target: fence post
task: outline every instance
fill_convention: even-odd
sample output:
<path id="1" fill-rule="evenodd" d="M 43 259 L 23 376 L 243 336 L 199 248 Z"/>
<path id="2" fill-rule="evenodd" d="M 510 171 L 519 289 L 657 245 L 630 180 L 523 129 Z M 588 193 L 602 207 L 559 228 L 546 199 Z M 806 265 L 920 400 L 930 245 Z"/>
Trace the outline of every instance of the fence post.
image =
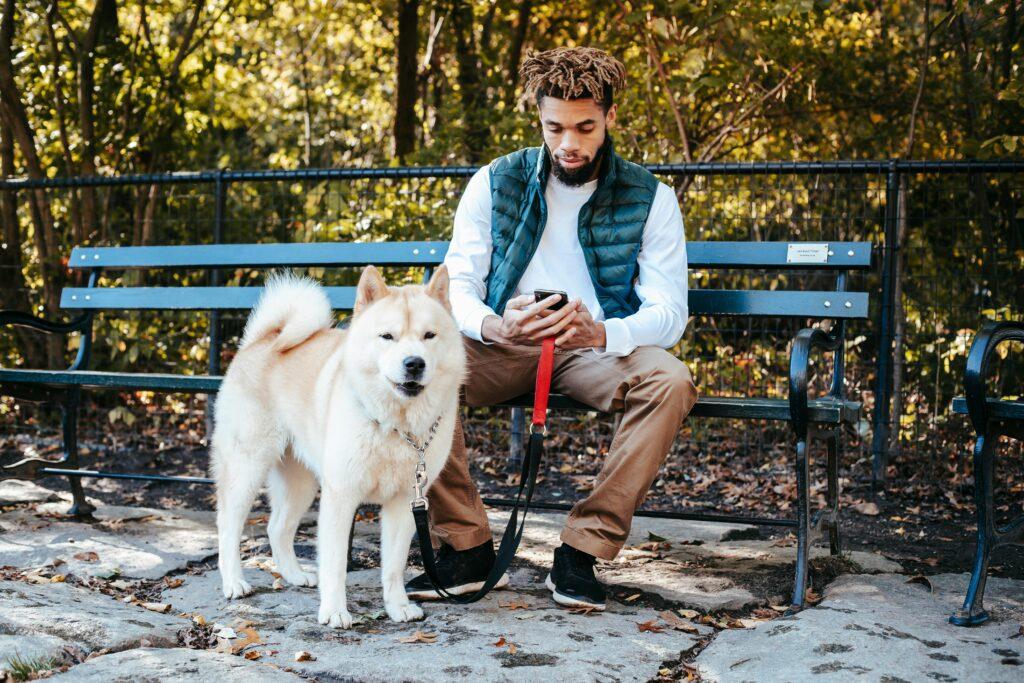
<path id="1" fill-rule="evenodd" d="M 223 242 L 227 188 L 228 184 L 224 177 L 223 170 L 218 170 L 215 179 L 214 189 L 215 209 L 212 240 L 215 245 Z M 221 335 L 220 312 L 215 310 L 210 312 L 208 333 L 209 337 L 208 366 L 208 374 L 217 375 L 221 374 L 221 366 L 220 359 L 222 343 Z M 206 408 L 207 439 L 211 433 L 213 424 L 213 402 L 208 396 Z M 210 286 L 219 286 L 221 282 L 221 274 L 220 269 L 210 269 L 209 278 Z"/>
<path id="2" fill-rule="evenodd" d="M 896 160 L 889 160 L 887 172 L 884 223 L 884 240 L 882 274 L 882 301 L 879 325 L 878 364 L 875 394 L 875 405 L 872 448 L 872 484 L 883 481 L 886 477 L 886 469 L 888 458 L 888 445 L 891 426 L 891 397 L 892 381 L 895 301 L 895 267 L 899 246 L 897 242 L 900 175 Z"/>

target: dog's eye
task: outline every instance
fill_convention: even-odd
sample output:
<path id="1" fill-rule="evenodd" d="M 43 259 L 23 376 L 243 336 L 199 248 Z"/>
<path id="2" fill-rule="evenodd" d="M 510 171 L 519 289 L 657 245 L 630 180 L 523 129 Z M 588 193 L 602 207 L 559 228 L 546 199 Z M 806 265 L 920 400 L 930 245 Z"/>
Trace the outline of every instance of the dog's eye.
<path id="1" fill-rule="evenodd" d="M 393 340 L 394 338 L 392 334 L 390 333 L 384 333 L 380 335 L 379 335 L 382 339 L 387 340 Z"/>
<path id="2" fill-rule="evenodd" d="M 424 339 L 428 340 L 436 337 L 436 333 L 431 331 L 429 331 L 424 334 Z"/>

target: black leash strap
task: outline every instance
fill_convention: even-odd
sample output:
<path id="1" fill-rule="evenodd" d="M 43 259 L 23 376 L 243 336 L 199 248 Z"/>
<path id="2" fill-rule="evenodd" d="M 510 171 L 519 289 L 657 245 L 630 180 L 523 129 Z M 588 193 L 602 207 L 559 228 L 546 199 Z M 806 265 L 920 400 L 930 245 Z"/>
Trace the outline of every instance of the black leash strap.
<path id="1" fill-rule="evenodd" d="M 434 588 L 441 597 L 451 602 L 466 604 L 478 601 L 489 593 L 500 580 L 513 561 L 523 533 L 526 517 L 534 492 L 543 452 L 543 442 L 546 431 L 546 414 L 553 362 L 554 338 L 544 340 L 538 371 L 533 418 L 529 442 L 520 477 L 519 489 L 492 568 L 480 589 L 470 594 L 456 595 L 445 590 L 437 573 L 435 553 L 431 542 L 427 502 L 421 495 L 413 502 L 412 509 L 425 572 Z M 518 519 L 522 503 L 522 520 Z"/>

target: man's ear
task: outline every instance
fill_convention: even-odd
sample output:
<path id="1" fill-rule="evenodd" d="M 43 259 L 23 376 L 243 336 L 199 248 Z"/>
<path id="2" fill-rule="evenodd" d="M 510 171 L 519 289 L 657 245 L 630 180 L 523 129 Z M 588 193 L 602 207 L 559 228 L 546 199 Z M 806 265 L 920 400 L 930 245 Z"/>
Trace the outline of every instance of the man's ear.
<path id="1" fill-rule="evenodd" d="M 379 271 L 372 265 L 367 265 L 363 270 L 357 288 L 356 299 L 354 309 L 354 314 L 357 315 L 370 304 L 379 299 L 389 294 L 390 290 Z"/>
<path id="2" fill-rule="evenodd" d="M 617 104 L 613 103 L 610 107 L 606 115 L 606 129 L 614 129 L 616 120 L 617 110 Z"/>
<path id="3" fill-rule="evenodd" d="M 446 265 L 441 264 L 434 272 L 426 288 L 428 295 L 439 301 L 446 309 L 451 310 L 449 298 L 449 277 Z"/>

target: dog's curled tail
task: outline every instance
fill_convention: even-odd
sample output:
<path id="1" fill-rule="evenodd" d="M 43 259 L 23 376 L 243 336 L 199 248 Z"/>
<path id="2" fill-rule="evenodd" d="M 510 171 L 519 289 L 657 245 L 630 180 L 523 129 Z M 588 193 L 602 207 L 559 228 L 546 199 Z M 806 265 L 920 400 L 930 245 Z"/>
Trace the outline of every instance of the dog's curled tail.
<path id="1" fill-rule="evenodd" d="M 280 353 L 296 346 L 320 330 L 330 328 L 333 324 L 332 308 L 324 289 L 314 280 L 287 272 L 278 272 L 270 276 L 258 301 L 248 318 L 240 348 L 245 347 L 272 334 L 276 335 L 270 348 Z"/>

